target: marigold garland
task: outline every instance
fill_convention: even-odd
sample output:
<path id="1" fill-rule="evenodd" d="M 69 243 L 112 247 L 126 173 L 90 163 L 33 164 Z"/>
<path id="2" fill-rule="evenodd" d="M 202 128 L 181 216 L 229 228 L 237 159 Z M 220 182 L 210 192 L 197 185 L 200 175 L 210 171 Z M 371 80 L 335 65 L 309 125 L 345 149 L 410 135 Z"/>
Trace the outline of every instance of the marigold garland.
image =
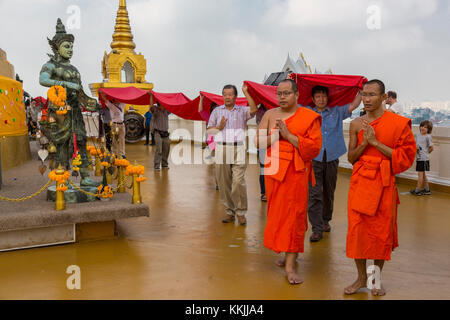
<path id="1" fill-rule="evenodd" d="M 60 109 L 56 111 L 56 114 L 59 115 L 63 115 L 67 114 L 68 111 L 65 109 L 60 110 L 62 109 Z"/>
<path id="2" fill-rule="evenodd" d="M 68 190 L 68 187 L 64 185 L 60 186 L 59 185 L 56 189 L 57 191 L 61 191 L 64 192 Z"/>
<path id="3" fill-rule="evenodd" d="M 124 159 L 119 159 L 115 158 L 114 164 L 115 166 L 126 167 L 130 166 L 130 162 L 128 160 Z"/>
<path id="4" fill-rule="evenodd" d="M 137 177 L 136 180 L 138 182 L 144 182 L 148 179 L 145 177 Z"/>
<path id="5" fill-rule="evenodd" d="M 129 165 L 126 169 L 125 173 L 127 176 L 134 175 L 144 175 L 145 173 L 145 167 L 141 165 L 137 166 Z"/>
<path id="6" fill-rule="evenodd" d="M 90 154 L 93 156 L 98 156 L 102 157 L 103 155 L 103 154 L 100 149 L 92 148 L 90 150 Z"/>
<path id="7" fill-rule="evenodd" d="M 74 168 L 80 166 L 82 164 L 81 157 L 79 154 L 72 160 L 72 164 Z"/>
<path id="8" fill-rule="evenodd" d="M 65 182 L 70 177 L 70 173 L 67 171 L 63 172 L 65 173 L 61 175 L 56 174 L 56 170 L 54 170 L 50 172 L 48 176 L 50 180 L 58 182 L 60 184 Z"/>
<path id="9" fill-rule="evenodd" d="M 97 196 L 105 199 L 108 198 L 113 198 L 114 193 L 113 192 L 111 188 L 112 187 L 107 186 L 103 187 L 103 185 L 99 185 L 97 188 Z"/>
<path id="10" fill-rule="evenodd" d="M 109 168 L 110 166 L 109 162 L 104 161 L 100 163 L 102 164 L 101 165 L 106 168 Z"/>
<path id="11" fill-rule="evenodd" d="M 61 86 L 53 86 L 48 90 L 47 95 L 51 103 L 59 107 L 61 107 L 65 105 L 66 98 L 67 98 L 66 94 L 66 90 Z"/>

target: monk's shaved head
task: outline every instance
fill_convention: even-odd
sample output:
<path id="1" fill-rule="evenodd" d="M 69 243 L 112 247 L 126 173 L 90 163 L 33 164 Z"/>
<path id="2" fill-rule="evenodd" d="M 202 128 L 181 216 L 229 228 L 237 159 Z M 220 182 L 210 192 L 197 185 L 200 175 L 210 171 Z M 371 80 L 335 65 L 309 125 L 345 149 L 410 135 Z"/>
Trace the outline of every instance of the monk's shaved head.
<path id="1" fill-rule="evenodd" d="M 286 80 L 282 80 L 279 84 L 284 83 L 289 83 L 291 84 L 291 88 L 294 93 L 297 92 L 298 92 L 298 88 L 297 84 L 294 80 L 290 79 L 284 79 Z"/>
<path id="2" fill-rule="evenodd" d="M 385 94 L 385 85 L 382 81 L 377 79 L 373 79 L 364 84 L 364 86 L 369 85 L 376 84 L 378 86 L 380 94 Z"/>

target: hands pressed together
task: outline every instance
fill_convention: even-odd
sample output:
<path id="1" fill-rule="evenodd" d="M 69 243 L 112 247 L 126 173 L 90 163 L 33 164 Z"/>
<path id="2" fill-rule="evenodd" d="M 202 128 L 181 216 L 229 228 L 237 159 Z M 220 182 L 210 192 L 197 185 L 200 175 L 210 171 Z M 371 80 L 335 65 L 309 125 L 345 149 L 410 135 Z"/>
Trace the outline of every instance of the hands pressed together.
<path id="1" fill-rule="evenodd" d="M 378 142 L 378 140 L 376 138 L 375 131 L 372 126 L 371 127 L 367 120 L 363 120 L 362 131 L 363 129 L 363 136 L 364 138 L 363 143 L 369 144 L 373 146 L 375 146 Z"/>
<path id="2" fill-rule="evenodd" d="M 280 133 L 280 134 L 284 139 L 288 139 L 288 138 L 290 135 L 291 134 L 286 125 L 284 121 L 283 120 L 278 118 L 276 121 L 275 129 L 278 129 Z"/>

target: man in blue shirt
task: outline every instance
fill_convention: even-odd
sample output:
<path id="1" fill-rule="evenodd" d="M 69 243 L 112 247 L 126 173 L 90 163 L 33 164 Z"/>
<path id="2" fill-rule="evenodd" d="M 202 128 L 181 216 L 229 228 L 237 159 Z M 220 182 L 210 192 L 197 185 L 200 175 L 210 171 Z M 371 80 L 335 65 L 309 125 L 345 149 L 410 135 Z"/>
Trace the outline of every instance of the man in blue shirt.
<path id="1" fill-rule="evenodd" d="M 350 117 L 352 113 L 361 103 L 361 97 L 359 93 L 355 98 L 353 102 L 344 106 L 328 107 L 328 101 L 329 91 L 327 87 L 321 86 L 315 86 L 312 90 L 313 107 L 308 107 L 322 116 L 322 134 L 323 140 L 321 152 L 313 161 L 316 184 L 313 188 L 310 184 L 308 208 L 308 215 L 312 228 L 313 233 L 310 238 L 310 242 L 316 242 L 322 239 L 322 233 L 332 231 L 329 222 L 332 218 L 335 189 L 337 178 L 339 162 L 339 158 L 347 152 L 344 139 L 343 130 L 343 120 Z"/>
<path id="2" fill-rule="evenodd" d="M 149 111 L 146 112 L 144 116 L 145 116 L 145 126 L 146 141 L 145 145 L 149 145 L 149 141 L 150 135 L 151 129 L 150 131 L 152 115 L 150 108 Z M 152 132 L 151 135 L 152 140 L 151 145 L 154 146 L 155 144 L 154 135 Z"/>

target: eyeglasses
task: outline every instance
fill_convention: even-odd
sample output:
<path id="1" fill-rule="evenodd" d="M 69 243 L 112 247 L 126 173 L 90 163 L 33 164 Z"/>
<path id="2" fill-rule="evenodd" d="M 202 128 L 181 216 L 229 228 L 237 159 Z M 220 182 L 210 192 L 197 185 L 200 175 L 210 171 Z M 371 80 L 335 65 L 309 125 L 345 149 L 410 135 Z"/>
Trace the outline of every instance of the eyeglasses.
<path id="1" fill-rule="evenodd" d="M 286 91 L 284 92 L 277 92 L 277 97 L 287 97 L 291 94 L 295 92 L 291 91 Z"/>

